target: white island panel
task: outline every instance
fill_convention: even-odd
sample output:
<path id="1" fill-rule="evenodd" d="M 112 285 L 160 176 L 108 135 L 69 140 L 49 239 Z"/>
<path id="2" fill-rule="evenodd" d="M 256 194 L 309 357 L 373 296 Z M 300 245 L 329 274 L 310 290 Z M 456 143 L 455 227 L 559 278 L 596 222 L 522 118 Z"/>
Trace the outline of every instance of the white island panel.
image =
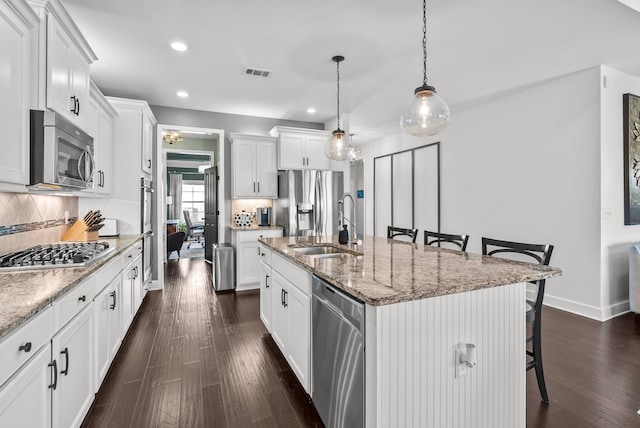
<path id="1" fill-rule="evenodd" d="M 367 305 L 366 346 L 366 427 L 388 427 L 392 426 L 415 427 L 525 427 L 525 393 L 526 389 L 525 364 L 525 283 L 505 286 L 375 307 Z M 477 365 L 465 376 L 455 379 L 455 348 L 458 343 L 471 343 L 477 346 Z"/>

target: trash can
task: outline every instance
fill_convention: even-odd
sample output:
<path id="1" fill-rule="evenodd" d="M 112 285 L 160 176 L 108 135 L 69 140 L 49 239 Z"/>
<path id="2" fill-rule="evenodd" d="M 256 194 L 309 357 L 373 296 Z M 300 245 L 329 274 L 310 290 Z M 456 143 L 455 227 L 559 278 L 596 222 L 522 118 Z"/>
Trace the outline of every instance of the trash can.
<path id="1" fill-rule="evenodd" d="M 212 267 L 213 272 L 212 273 L 215 291 L 230 290 L 235 289 L 235 255 L 233 245 L 226 243 L 220 243 L 218 244 L 213 244 Z"/>

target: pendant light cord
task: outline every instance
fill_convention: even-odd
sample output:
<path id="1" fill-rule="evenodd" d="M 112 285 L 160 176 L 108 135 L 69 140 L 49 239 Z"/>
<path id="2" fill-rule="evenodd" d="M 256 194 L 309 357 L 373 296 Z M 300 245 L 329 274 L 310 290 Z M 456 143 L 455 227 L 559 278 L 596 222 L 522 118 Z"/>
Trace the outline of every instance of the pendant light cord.
<path id="1" fill-rule="evenodd" d="M 340 61 L 338 60 L 336 61 L 337 69 L 337 128 L 339 131 L 340 127 L 340 78 L 339 65 Z"/>
<path id="2" fill-rule="evenodd" d="M 426 24 L 426 0 L 423 0 L 423 38 L 422 42 L 423 50 L 423 86 L 427 86 L 427 73 L 426 69 L 427 59 L 427 47 Z"/>

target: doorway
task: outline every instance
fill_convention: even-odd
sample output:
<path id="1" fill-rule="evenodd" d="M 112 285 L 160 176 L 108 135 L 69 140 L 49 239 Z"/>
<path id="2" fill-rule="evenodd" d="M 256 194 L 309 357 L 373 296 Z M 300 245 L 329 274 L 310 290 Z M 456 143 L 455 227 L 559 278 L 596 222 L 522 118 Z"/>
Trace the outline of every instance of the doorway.
<path id="1" fill-rule="evenodd" d="M 156 161 L 157 168 L 155 172 L 155 222 L 157 226 L 154 241 L 155 268 L 153 289 L 164 289 L 164 265 L 167 260 L 167 227 L 180 227 L 179 224 L 185 222 L 181 212 L 185 209 L 189 210 L 194 223 L 204 216 L 205 200 L 200 200 L 198 189 L 204 186 L 204 178 L 205 170 L 215 167 L 218 173 L 218 214 L 217 229 L 219 238 L 224 241 L 224 231 L 226 227 L 224 180 L 224 131 L 219 129 L 190 127 L 177 125 L 159 124 L 157 128 Z M 171 172 L 185 177 L 187 192 L 191 192 L 187 199 L 180 197 L 180 201 L 173 200 L 173 196 L 169 197 L 169 177 Z M 186 207 L 171 211 L 178 201 L 180 206 L 184 203 Z M 173 220 L 169 225 L 166 220 Z M 201 242 L 205 239 L 201 237 Z"/>

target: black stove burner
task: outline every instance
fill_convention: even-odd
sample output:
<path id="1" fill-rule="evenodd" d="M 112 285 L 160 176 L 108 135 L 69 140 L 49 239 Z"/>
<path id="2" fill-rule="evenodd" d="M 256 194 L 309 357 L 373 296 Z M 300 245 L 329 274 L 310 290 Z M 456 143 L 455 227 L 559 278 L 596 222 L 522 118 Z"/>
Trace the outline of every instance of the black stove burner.
<path id="1" fill-rule="evenodd" d="M 15 269 L 51 268 L 70 267 L 82 267 L 94 262 L 115 250 L 114 247 L 109 248 L 109 243 L 105 242 L 98 242 L 94 243 L 65 243 L 37 246 L 24 250 L 0 256 L 0 270 Z"/>

